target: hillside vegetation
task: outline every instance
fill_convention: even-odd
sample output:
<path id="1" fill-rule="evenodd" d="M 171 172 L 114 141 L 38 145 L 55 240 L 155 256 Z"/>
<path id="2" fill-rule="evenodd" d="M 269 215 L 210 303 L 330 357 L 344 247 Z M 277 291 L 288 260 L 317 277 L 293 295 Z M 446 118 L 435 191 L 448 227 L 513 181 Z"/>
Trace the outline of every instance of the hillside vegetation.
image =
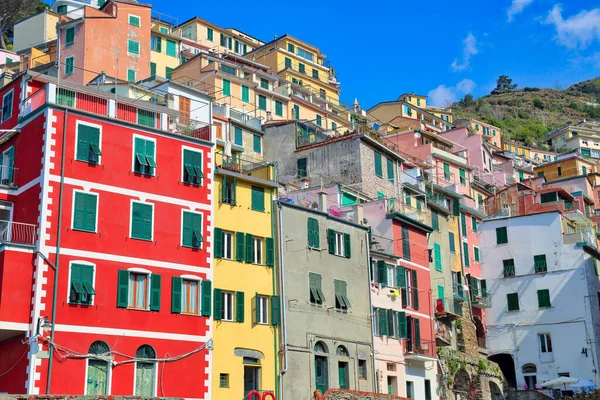
<path id="1" fill-rule="evenodd" d="M 503 90 L 496 89 L 489 95 L 474 100 L 471 95 L 466 95 L 462 100 L 452 105 L 455 118 L 476 119 L 492 124 L 501 128 L 505 139 L 521 142 L 527 145 L 544 148 L 542 141 L 548 132 L 570 123 L 576 123 L 584 119 L 600 119 L 600 77 L 575 84 L 565 89 L 548 89 L 528 88 L 516 89 L 516 85 L 505 85 Z"/>

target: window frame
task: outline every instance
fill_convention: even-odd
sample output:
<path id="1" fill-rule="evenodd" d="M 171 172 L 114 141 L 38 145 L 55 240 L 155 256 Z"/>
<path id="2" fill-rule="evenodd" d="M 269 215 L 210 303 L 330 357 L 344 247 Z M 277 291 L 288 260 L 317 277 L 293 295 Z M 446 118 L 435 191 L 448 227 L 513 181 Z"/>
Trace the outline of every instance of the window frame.
<path id="1" fill-rule="evenodd" d="M 222 233 L 223 237 L 222 236 L 223 250 L 223 259 L 232 260 L 233 260 L 234 238 L 234 233 L 230 231 L 224 231 L 223 229 Z M 227 252 L 229 252 L 229 257 L 227 257 Z M 226 244 L 228 245 L 228 250 L 226 245 Z"/>
<path id="2" fill-rule="evenodd" d="M 180 246 L 186 248 L 190 249 L 199 250 L 203 249 L 203 247 L 205 240 L 203 235 L 204 227 L 204 222 L 205 216 L 202 212 L 194 211 L 187 209 L 182 208 L 181 212 L 180 239 Z M 183 230 L 184 222 L 184 218 L 185 214 L 191 214 L 200 216 L 200 227 L 199 232 L 200 230 L 201 239 L 198 246 L 194 246 L 184 245 L 183 241 L 184 239 Z M 194 239 L 193 237 L 194 233 L 192 233 L 192 243 Z"/>
<path id="3" fill-rule="evenodd" d="M 181 158 L 182 162 L 181 175 L 181 182 L 194 186 L 202 186 L 203 180 L 205 177 L 203 165 L 204 163 L 204 153 L 199 149 L 183 145 L 181 149 Z M 186 151 L 187 151 L 195 153 L 200 154 L 201 165 L 199 167 L 201 175 L 198 175 L 198 171 L 195 166 L 193 168 L 195 173 L 198 178 L 198 182 L 192 182 L 194 181 L 189 179 L 187 180 L 185 179 L 186 173 L 185 155 Z M 156 152 L 156 145 L 155 147 L 155 154 Z"/>
<path id="4" fill-rule="evenodd" d="M 520 311 L 520 309 L 519 298 L 518 293 L 507 293 L 507 312 L 516 312 Z M 508 299 L 512 298 L 509 296 L 516 296 L 517 306 L 517 308 L 511 310 L 510 307 L 510 300 Z"/>
<path id="5" fill-rule="evenodd" d="M 252 264 L 257 265 L 263 265 L 262 261 L 263 261 L 264 256 L 263 245 L 263 241 L 264 241 L 262 237 L 257 237 L 253 235 L 252 237 L 253 243 L 253 249 Z"/>
<path id="6" fill-rule="evenodd" d="M 139 56 L 140 54 L 140 41 L 132 40 L 133 39 L 128 39 L 127 44 L 127 54 L 133 56 Z M 135 52 L 130 50 L 130 44 L 134 44 L 132 43 L 137 43 L 137 50 L 139 51 Z"/>
<path id="7" fill-rule="evenodd" d="M 201 288 L 202 284 L 202 279 L 194 276 L 188 275 L 181 275 L 181 310 L 180 314 L 184 315 L 199 316 L 201 315 L 202 297 L 202 292 Z M 196 284 L 196 312 L 184 311 L 185 307 L 184 300 L 184 290 L 188 290 L 186 282 L 190 283 L 195 282 Z M 191 305 L 189 294 L 186 294 L 187 303 Z"/>
<path id="8" fill-rule="evenodd" d="M 1 118 L 1 122 L 3 123 L 12 117 L 14 105 L 14 88 L 10 89 L 7 93 L 3 95 L 2 102 L 2 108 L 0 108 L 0 112 L 2 113 Z M 5 102 L 6 104 L 6 100 L 9 95 L 11 96 L 11 100 L 10 105 L 9 112 L 8 116 L 5 116 L 4 111 L 3 113 Z"/>
<path id="9" fill-rule="evenodd" d="M 508 230 L 506 226 L 502 227 L 497 227 L 496 230 L 496 245 L 508 244 Z M 504 239 L 506 240 L 501 242 L 500 243 L 500 239 L 498 235 L 499 232 L 502 232 L 503 229 L 505 237 L 501 238 Z"/>
<path id="10" fill-rule="evenodd" d="M 74 160 L 87 163 L 88 164 L 101 165 L 102 151 L 102 142 L 103 126 L 99 124 L 90 123 L 85 121 L 77 120 L 76 122 L 75 137 L 74 156 Z M 99 139 L 98 144 L 100 155 L 97 155 L 98 159 L 97 163 L 92 163 L 89 159 L 85 160 L 78 158 L 77 150 L 77 146 L 79 142 L 79 128 L 81 125 L 99 129 Z M 89 142 L 87 146 L 92 146 Z"/>
<path id="11" fill-rule="evenodd" d="M 313 306 L 322 306 L 325 302 L 325 297 L 323 291 L 323 285 L 322 281 L 323 277 L 321 273 L 314 272 L 308 271 L 308 291 L 309 297 L 308 295 L 309 304 Z M 311 274 L 319 277 L 320 287 L 314 287 L 315 292 L 312 294 L 311 287 Z M 315 301 L 311 301 L 311 296 L 313 297 Z"/>
<path id="12" fill-rule="evenodd" d="M 334 255 L 343 257 L 345 256 L 344 249 L 344 233 L 340 232 L 334 230 Z"/>
<path id="13" fill-rule="evenodd" d="M 126 270 L 129 272 L 128 278 L 128 294 L 127 309 L 132 310 L 149 311 L 150 307 L 151 281 L 151 272 L 143 269 L 134 268 Z M 145 276 L 144 285 L 144 308 L 132 306 L 130 302 L 130 291 L 133 291 L 133 305 L 136 301 L 136 289 L 138 285 L 136 278 L 133 281 L 134 285 L 132 285 L 131 275 L 138 276 Z"/>
<path id="14" fill-rule="evenodd" d="M 151 137 L 134 134 L 132 140 L 132 159 L 131 170 L 134 174 L 138 174 L 146 176 L 156 176 L 156 171 L 157 167 L 151 167 L 152 170 L 151 173 L 147 173 L 139 171 L 136 171 L 135 166 L 137 158 L 135 151 L 135 138 L 141 139 L 147 141 L 152 141 L 154 144 L 154 149 L 153 160 L 156 166 L 157 164 L 157 140 Z"/>
<path id="15" fill-rule="evenodd" d="M 130 25 L 136 27 L 141 27 L 141 17 L 137 15 L 133 14 L 128 14 L 128 25 Z M 137 24 L 133 24 L 132 21 L 132 17 L 137 18 Z"/>
<path id="16" fill-rule="evenodd" d="M 553 353 L 551 335 L 549 332 L 541 332 L 543 333 L 538 333 L 538 349 L 541 353 L 545 354 L 549 353 Z M 542 343 L 542 339 L 543 337 L 543 341 Z"/>
<path id="17" fill-rule="evenodd" d="M 153 242 L 154 240 L 154 232 L 155 210 L 155 204 L 150 202 L 145 202 L 137 200 L 132 199 L 130 200 L 129 227 L 129 238 L 132 239 Z M 137 238 L 132 236 L 133 226 L 133 204 L 135 203 L 146 205 L 150 205 L 152 208 L 151 232 L 151 238 L 149 239 L 141 238 Z"/>
<path id="18" fill-rule="evenodd" d="M 99 199 L 100 193 L 87 192 L 83 190 L 77 189 L 73 189 L 72 196 L 71 219 L 71 229 L 75 231 L 81 232 L 94 233 L 98 233 L 98 219 L 99 203 Z M 76 201 L 75 201 L 77 193 L 80 193 L 86 195 L 92 195 L 96 197 L 95 220 L 94 231 L 90 230 L 78 228 L 75 227 L 75 205 Z"/>
<path id="19" fill-rule="evenodd" d="M 221 321 L 230 322 L 235 322 L 235 292 L 222 290 L 221 295 L 222 308 L 221 312 L 222 314 L 221 317 Z M 231 303 L 231 308 L 227 303 L 225 298 L 230 297 Z M 229 311 L 231 315 L 230 319 L 227 319 L 227 311 Z"/>
<path id="20" fill-rule="evenodd" d="M 69 263 L 68 284 L 67 287 L 67 304 L 80 305 L 89 306 L 93 306 L 95 299 L 96 295 L 91 295 L 91 298 L 89 302 L 75 302 L 71 301 L 71 294 L 72 272 L 72 268 L 73 264 L 88 266 L 92 267 L 92 287 L 95 292 L 96 280 L 96 274 L 97 270 L 96 268 L 96 264 L 92 263 L 88 261 L 80 260 L 70 260 Z"/>
<path id="21" fill-rule="evenodd" d="M 269 325 L 269 304 L 270 306 L 269 296 L 261 295 L 257 294 L 257 298 L 256 305 L 257 309 L 256 312 L 256 323 L 260 325 Z"/>

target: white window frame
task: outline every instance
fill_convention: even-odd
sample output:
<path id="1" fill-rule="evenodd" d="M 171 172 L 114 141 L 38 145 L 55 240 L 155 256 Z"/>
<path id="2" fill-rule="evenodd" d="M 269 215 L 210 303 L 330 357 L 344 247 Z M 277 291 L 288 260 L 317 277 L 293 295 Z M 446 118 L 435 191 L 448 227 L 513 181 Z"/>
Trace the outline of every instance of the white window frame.
<path id="1" fill-rule="evenodd" d="M 92 279 L 94 290 L 96 287 L 96 264 L 87 261 L 79 260 L 70 260 L 69 263 L 68 284 L 67 287 L 67 304 L 72 304 L 79 305 L 79 303 L 73 303 L 70 301 L 71 275 L 71 270 L 72 264 L 77 264 L 91 266 L 93 267 L 93 281 Z M 85 305 L 91 306 L 95 305 L 94 304 L 95 298 L 97 296 L 93 296 L 91 302 Z M 86 374 L 87 376 L 87 369 Z M 87 384 L 86 389 L 87 391 Z M 87 383 L 87 378 L 86 381 Z"/>
<path id="2" fill-rule="evenodd" d="M 408 307 L 412 308 L 413 306 L 413 296 L 412 292 L 413 288 L 412 283 L 412 270 L 410 269 L 405 269 L 406 292 L 407 294 L 406 299 L 407 299 L 406 303 L 406 307 Z"/>
<path id="3" fill-rule="evenodd" d="M 201 286 L 202 280 L 201 278 L 193 275 L 182 275 L 182 285 L 181 308 L 181 313 L 185 315 L 197 316 L 201 316 L 201 302 L 202 290 Z M 184 281 L 192 282 L 196 282 L 197 286 L 197 296 L 196 313 L 184 312 L 184 299 L 183 295 L 184 285 Z"/>
<path id="4" fill-rule="evenodd" d="M 222 321 L 233 322 L 235 317 L 234 318 L 235 299 L 234 301 L 235 294 L 234 292 L 226 291 L 222 291 L 222 306 L 223 316 Z M 231 304 L 229 305 L 226 300 L 229 296 Z M 230 318 L 227 318 L 227 313 L 231 314 Z"/>
<path id="5" fill-rule="evenodd" d="M 257 324 L 268 325 L 269 321 L 269 296 L 258 295 L 257 308 L 258 306 L 257 315 Z"/>
<path id="6" fill-rule="evenodd" d="M 155 211 L 155 207 L 154 203 L 130 199 L 130 203 L 129 226 L 129 238 L 132 239 L 136 240 L 149 241 L 145 239 L 133 238 L 132 235 L 132 222 L 133 204 L 136 203 L 148 205 L 151 205 L 152 209 L 152 218 L 151 237 L 150 242 L 154 241 L 154 233 Z"/>
<path id="7" fill-rule="evenodd" d="M 184 160 L 184 156 L 185 150 L 201 154 L 202 163 L 204 164 L 204 159 L 205 155 L 202 151 L 197 148 L 192 147 L 188 146 L 182 146 L 181 151 L 181 177 L 180 177 L 182 184 L 184 181 L 184 171 L 185 167 Z M 203 165 L 199 166 L 201 167 L 203 173 L 204 175 L 205 171 Z M 201 178 L 201 180 L 203 180 L 207 177 L 205 173 L 205 178 Z M 156 152 L 156 143 L 155 145 L 155 154 Z M 198 186 L 202 186 L 201 182 Z M 191 116 L 190 114 L 190 119 L 192 119 Z"/>
<path id="8" fill-rule="evenodd" d="M 389 264 L 386 263 L 386 271 L 387 279 L 388 283 L 387 286 L 392 287 L 397 287 L 398 283 L 396 278 L 396 269 L 395 265 Z M 390 273 L 391 275 L 391 281 L 390 278 Z"/>
<path id="9" fill-rule="evenodd" d="M 135 40 L 127 38 L 127 55 L 135 57 L 139 57 L 141 53 L 141 43 L 139 40 Z M 129 51 L 129 41 L 136 42 L 138 43 L 138 53 L 134 53 Z"/>
<path id="10" fill-rule="evenodd" d="M 141 18 L 140 16 L 133 14 L 128 14 L 128 26 L 138 27 L 140 28 L 142 27 Z M 139 26 L 136 26 L 130 23 L 130 19 L 132 16 L 138 18 L 139 20 Z"/>
<path id="11" fill-rule="evenodd" d="M 393 335 L 389 335 L 400 339 L 399 336 L 398 321 L 399 316 L 397 311 L 394 310 L 392 314 L 393 314 L 392 320 L 393 318 Z"/>
<path id="12" fill-rule="evenodd" d="M 102 136 L 103 134 L 102 129 L 102 125 L 76 120 L 75 141 L 75 145 L 73 151 L 73 159 L 76 161 L 87 163 L 86 161 L 80 160 L 77 159 L 77 150 L 78 138 L 79 126 L 82 125 L 91 127 L 99 129 L 99 149 L 102 154 Z M 98 164 L 95 165 L 101 165 L 101 161 L 102 155 L 98 156 Z"/>
<path id="13" fill-rule="evenodd" d="M 144 311 L 148 311 L 150 308 L 151 283 L 151 277 L 152 273 L 148 270 L 140 268 L 131 268 L 127 270 L 129 271 L 128 281 L 128 302 L 127 309 Z M 138 308 L 130 305 L 129 300 L 130 302 L 130 295 L 129 290 L 133 290 L 131 284 L 131 274 L 142 275 L 146 275 L 147 285 L 147 290 L 145 294 L 146 300 L 146 308 Z M 135 304 L 135 298 L 134 301 Z"/>
<path id="14" fill-rule="evenodd" d="M 379 313 L 378 308 L 372 307 L 372 311 L 373 315 L 372 320 L 374 335 L 375 336 L 380 336 L 379 319 Z"/>
<path id="15" fill-rule="evenodd" d="M 107 374 L 107 383 L 106 394 L 107 396 L 112 394 L 112 365 L 110 360 L 106 360 L 107 365 L 108 363 Z M 88 395 L 87 390 L 88 371 L 89 369 L 89 359 L 90 358 L 86 359 L 86 363 L 84 381 L 84 395 Z M 113 356 L 110 358 L 114 360 Z"/>
<path id="16" fill-rule="evenodd" d="M 340 232 L 334 231 L 334 254 L 338 256 L 344 256 L 344 234 Z"/>
<path id="17" fill-rule="evenodd" d="M 254 237 L 253 235 L 253 258 L 252 262 L 253 264 L 262 265 L 263 253 L 263 240 L 262 238 Z"/>
<path id="18" fill-rule="evenodd" d="M 538 333 L 538 347 L 540 354 L 552 354 L 553 352 L 552 350 L 548 351 L 548 338 L 550 338 L 550 347 L 552 346 L 552 342 L 551 335 L 549 332 L 544 332 L 542 333 Z M 542 336 L 544 339 L 544 343 L 546 348 L 546 352 L 542 350 L 542 345 L 541 340 Z"/>
<path id="19" fill-rule="evenodd" d="M 223 242 L 223 258 L 225 259 L 232 260 L 233 258 L 233 236 L 234 238 L 233 232 L 226 231 L 222 231 L 223 237 L 222 244 Z"/>
<path id="20" fill-rule="evenodd" d="M 202 241 L 198 247 L 191 247 L 183 245 L 183 222 L 184 214 L 187 213 L 192 214 L 196 214 L 201 216 L 201 224 L 200 229 L 201 235 L 204 231 L 204 224 L 206 216 L 202 212 L 194 211 L 187 209 L 182 209 L 180 219 L 180 247 L 199 249 L 203 249 L 205 241 Z M 153 213 L 153 220 L 152 218 L 153 223 L 152 230 L 154 235 L 154 210 Z M 204 239 L 204 234 L 203 237 Z"/>
<path id="21" fill-rule="evenodd" d="M 146 361 L 143 361 L 143 363 L 150 363 L 154 364 L 154 384 L 152 396 L 156 396 L 157 392 L 158 378 L 158 364 L 159 363 L 154 360 L 150 360 Z M 138 362 L 136 360 L 134 367 L 133 391 L 132 393 L 135 395 L 136 384 L 137 374 L 137 364 Z M 155 352 L 156 352 L 156 349 L 152 346 Z"/>
<path id="22" fill-rule="evenodd" d="M 127 77 L 126 81 L 129 82 L 135 83 L 137 80 L 137 73 L 135 69 L 133 68 L 128 68 L 127 71 Z M 129 81 L 128 79 L 129 71 L 133 71 L 134 75 L 134 79 L 133 81 Z"/>
<path id="23" fill-rule="evenodd" d="M 99 193 L 85 192 L 87 191 L 77 189 L 73 189 L 72 199 L 71 218 L 71 224 L 70 229 L 79 232 L 98 233 L 98 224 L 99 202 Z M 95 225 L 95 230 L 93 231 L 80 230 L 74 228 L 74 221 L 75 213 L 74 215 L 75 205 L 75 199 L 76 193 L 82 193 L 88 195 L 93 195 L 97 197 L 95 216 L 96 216 Z"/>
<path id="24" fill-rule="evenodd" d="M 10 108 L 8 117 L 6 117 L 2 112 L 1 121 L 2 123 L 6 121 L 10 118 L 12 117 L 12 111 L 14 107 L 14 88 L 10 90 L 4 95 L 3 94 L 2 104 L 2 108 L 0 108 L 0 112 L 3 110 L 6 99 L 10 94 L 11 98 L 11 108 Z"/>
<path id="25" fill-rule="evenodd" d="M 154 142 L 154 161 L 158 167 L 157 154 L 157 143 L 156 139 L 151 137 L 135 134 L 132 137 L 132 144 L 131 155 L 132 153 L 131 171 L 134 172 L 135 170 L 135 163 L 136 159 L 135 150 L 135 138 L 139 138 L 145 140 Z M 153 169 L 152 174 L 141 174 L 143 175 L 152 176 L 156 176 L 156 171 L 157 167 Z M 137 113 L 136 116 L 137 119 Z"/>

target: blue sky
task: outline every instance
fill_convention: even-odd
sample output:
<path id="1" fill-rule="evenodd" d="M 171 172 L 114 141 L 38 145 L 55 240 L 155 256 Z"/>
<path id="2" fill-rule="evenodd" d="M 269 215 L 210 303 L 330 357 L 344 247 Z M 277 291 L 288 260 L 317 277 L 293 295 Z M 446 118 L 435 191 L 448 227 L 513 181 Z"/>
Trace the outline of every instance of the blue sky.
<path id="1" fill-rule="evenodd" d="M 177 17 L 182 22 L 195 15 L 224 27 L 235 27 L 264 41 L 288 33 L 316 46 L 324 52 L 335 69 L 342 88 L 341 100 L 350 103 L 356 96 L 365 109 L 381 101 L 391 100 L 406 92 L 430 95 L 433 102 L 442 105 L 461 98 L 468 91 L 477 97 L 490 93 L 499 74 L 509 75 L 519 86 L 562 87 L 600 75 L 600 2 L 588 0 L 519 0 L 460 0 L 451 3 L 446 0 L 431 0 L 420 2 L 371 0 L 367 2 L 333 0 L 292 3 L 270 0 L 264 0 L 251 6 L 236 2 L 199 2 L 195 0 L 153 0 L 154 10 Z"/>

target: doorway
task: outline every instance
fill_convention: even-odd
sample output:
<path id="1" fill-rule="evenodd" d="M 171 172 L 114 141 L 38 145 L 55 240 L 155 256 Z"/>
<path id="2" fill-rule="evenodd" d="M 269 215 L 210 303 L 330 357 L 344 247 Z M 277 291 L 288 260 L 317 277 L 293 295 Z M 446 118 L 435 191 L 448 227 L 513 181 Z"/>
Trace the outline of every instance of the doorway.
<path id="1" fill-rule="evenodd" d="M 397 378 L 394 376 L 388 376 L 387 379 L 387 393 L 391 395 L 398 395 Z"/>
<path id="2" fill-rule="evenodd" d="M 249 393 L 255 390 L 260 391 L 260 373 L 261 368 L 257 366 L 252 366 L 244 365 L 244 399 L 248 396 Z"/>
<path id="3" fill-rule="evenodd" d="M 327 362 L 328 358 L 327 357 L 315 355 L 315 369 L 316 389 L 321 391 L 323 395 L 328 389 L 328 373 Z"/>
<path id="4" fill-rule="evenodd" d="M 340 361 L 338 364 L 339 387 L 341 389 L 349 389 L 349 369 L 348 362 L 344 362 Z"/>

